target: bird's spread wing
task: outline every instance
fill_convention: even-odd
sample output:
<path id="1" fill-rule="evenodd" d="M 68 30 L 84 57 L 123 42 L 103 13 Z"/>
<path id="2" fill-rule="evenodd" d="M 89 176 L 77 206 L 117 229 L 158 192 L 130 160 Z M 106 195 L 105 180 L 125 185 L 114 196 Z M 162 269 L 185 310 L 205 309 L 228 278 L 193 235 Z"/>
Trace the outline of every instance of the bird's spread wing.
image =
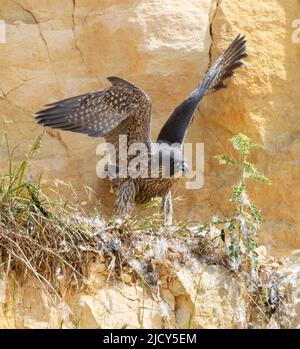
<path id="1" fill-rule="evenodd" d="M 109 77 L 108 79 L 112 85 L 107 88 L 93 92 L 55 102 L 48 105 L 46 109 L 36 113 L 36 119 L 38 123 L 48 127 L 69 131 L 86 134 L 93 137 L 102 136 L 106 136 L 113 139 L 117 138 L 119 132 L 126 134 L 129 127 L 132 132 L 128 132 L 128 136 L 132 142 L 148 142 L 151 117 L 151 102 L 148 96 L 140 89 L 133 84 L 123 79 L 116 77 Z"/>
<path id="2" fill-rule="evenodd" d="M 177 143 L 182 143 L 187 129 L 193 117 L 196 108 L 204 95 L 226 87 L 223 82 L 228 77 L 234 76 L 234 69 L 235 69 L 243 65 L 242 59 L 246 57 L 247 42 L 244 36 L 238 35 L 236 38 L 221 56 L 216 61 L 206 74 L 198 87 L 193 91 L 189 97 L 185 100 L 176 108 L 162 128 L 158 137 L 158 142 L 165 142 L 170 144 Z"/>

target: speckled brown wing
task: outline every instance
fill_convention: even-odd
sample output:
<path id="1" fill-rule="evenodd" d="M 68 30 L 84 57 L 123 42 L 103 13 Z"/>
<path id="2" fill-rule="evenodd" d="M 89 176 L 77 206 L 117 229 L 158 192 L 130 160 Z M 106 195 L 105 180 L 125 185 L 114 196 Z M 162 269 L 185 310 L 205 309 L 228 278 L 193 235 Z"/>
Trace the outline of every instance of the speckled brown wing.
<path id="1" fill-rule="evenodd" d="M 93 137 L 103 136 L 112 142 L 116 141 L 120 132 L 128 135 L 128 143 L 137 142 L 142 142 L 146 143 L 150 141 L 151 103 L 150 99 L 143 91 L 133 84 L 123 79 L 116 77 L 109 77 L 108 80 L 113 84 L 110 87 L 97 91 L 70 98 L 49 104 L 46 109 L 36 113 L 36 121 L 44 126 L 68 131 L 86 134 Z"/>

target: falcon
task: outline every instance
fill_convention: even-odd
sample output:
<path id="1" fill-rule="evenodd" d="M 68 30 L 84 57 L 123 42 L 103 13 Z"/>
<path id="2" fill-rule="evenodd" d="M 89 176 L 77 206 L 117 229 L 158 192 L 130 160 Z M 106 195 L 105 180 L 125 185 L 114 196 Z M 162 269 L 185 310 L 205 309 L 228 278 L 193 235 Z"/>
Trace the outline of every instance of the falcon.
<path id="1" fill-rule="evenodd" d="M 209 69 L 200 83 L 184 101 L 175 109 L 161 129 L 156 142 L 152 142 L 150 135 L 151 131 L 151 101 L 147 94 L 133 83 L 119 77 L 109 77 L 110 86 L 100 90 L 69 98 L 49 104 L 35 115 L 36 121 L 46 127 L 85 134 L 92 137 L 104 137 L 105 141 L 113 145 L 115 149 L 119 149 L 121 136 L 126 136 L 127 144 L 127 151 L 133 144 L 142 144 L 146 150 L 146 155 L 147 170 L 141 175 L 136 176 L 129 174 L 121 176 L 120 153 L 116 150 L 116 163 L 114 175 L 110 178 L 116 197 L 114 212 L 121 217 L 130 214 L 136 204 L 147 204 L 152 198 L 159 197 L 163 198 L 161 209 L 165 214 L 165 221 L 166 225 L 172 224 L 172 205 L 171 188 L 178 179 L 176 174 L 188 172 L 188 165 L 182 153 L 182 147 L 187 130 L 193 119 L 195 111 L 204 96 L 226 87 L 224 80 L 235 75 L 233 71 L 243 65 L 242 59 L 246 57 L 247 42 L 244 36 L 238 35 L 231 44 Z M 149 171 L 155 161 L 158 169 L 156 176 Z M 128 154 L 128 159 L 133 159 Z"/>

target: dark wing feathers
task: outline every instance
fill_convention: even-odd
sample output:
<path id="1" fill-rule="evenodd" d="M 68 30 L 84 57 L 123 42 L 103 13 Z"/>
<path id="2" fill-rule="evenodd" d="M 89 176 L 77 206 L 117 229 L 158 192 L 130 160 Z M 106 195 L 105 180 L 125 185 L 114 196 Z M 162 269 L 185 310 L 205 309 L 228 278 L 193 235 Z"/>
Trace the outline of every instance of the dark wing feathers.
<path id="1" fill-rule="evenodd" d="M 130 130 L 128 135 L 131 141 L 149 141 L 149 133 L 151 118 L 151 103 L 149 97 L 140 89 L 126 80 L 116 77 L 109 77 L 112 86 L 102 90 L 69 98 L 46 105 L 46 108 L 35 115 L 38 123 L 48 127 L 86 134 L 90 136 L 104 136 L 108 135 L 114 139 L 118 132 L 126 133 L 126 130 Z M 245 37 L 239 35 L 209 70 L 206 74 L 198 87 L 193 91 L 191 95 L 176 108 L 161 130 L 158 138 L 158 142 L 177 143 L 182 143 L 187 129 L 191 121 L 196 108 L 204 95 L 218 90 L 225 87 L 224 80 L 234 75 L 234 70 L 244 64 L 240 60 L 246 56 L 246 42 Z M 121 123 L 126 120 L 126 124 Z"/>
<path id="2" fill-rule="evenodd" d="M 177 143 L 182 143 L 188 127 L 193 117 L 196 108 L 204 95 L 226 87 L 223 81 L 227 78 L 234 76 L 234 70 L 243 65 L 242 59 L 246 57 L 247 42 L 244 36 L 238 35 L 236 38 L 221 56 L 216 61 L 206 74 L 198 87 L 193 91 L 189 97 L 185 100 L 176 108 L 162 128 L 157 139 L 158 142 L 165 142 L 170 144 Z"/>
<path id="3" fill-rule="evenodd" d="M 241 59 L 247 57 L 246 48 L 246 43 L 245 37 L 238 35 L 232 43 L 226 50 L 219 58 L 215 63 L 211 69 L 216 69 L 218 72 L 215 78 L 214 82 L 207 91 L 206 94 L 216 91 L 221 88 L 225 88 L 226 86 L 223 81 L 227 78 L 231 77 L 235 75 L 234 70 L 244 65 Z"/>
<path id="4" fill-rule="evenodd" d="M 138 113 L 146 112 L 151 107 L 149 98 L 144 92 L 128 81 L 115 77 L 107 78 L 113 85 L 105 89 L 62 100 L 54 103 L 48 104 L 46 109 L 36 113 L 36 119 L 38 123 L 48 127 L 53 128 L 86 134 L 94 137 L 101 136 L 105 136 L 116 128 L 126 119 L 132 117 L 138 117 Z M 145 121 L 150 123 L 150 114 L 149 119 Z"/>

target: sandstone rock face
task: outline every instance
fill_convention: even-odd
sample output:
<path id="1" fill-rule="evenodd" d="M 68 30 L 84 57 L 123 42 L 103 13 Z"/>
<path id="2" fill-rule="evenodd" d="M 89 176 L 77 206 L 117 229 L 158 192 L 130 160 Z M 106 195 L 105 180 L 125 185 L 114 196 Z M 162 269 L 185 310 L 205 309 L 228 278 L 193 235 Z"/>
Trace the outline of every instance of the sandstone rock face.
<path id="1" fill-rule="evenodd" d="M 147 328 L 151 329 L 174 328 L 182 329 L 193 328 L 224 328 L 228 329 L 245 328 L 300 328 L 300 251 L 298 250 L 285 259 L 281 266 L 272 258 L 271 263 L 262 261 L 262 266 L 265 270 L 265 275 L 272 271 L 275 262 L 278 275 L 283 275 L 279 285 L 287 290 L 279 305 L 283 312 L 276 308 L 276 313 L 271 316 L 261 304 L 255 308 L 246 279 L 231 272 L 223 266 L 200 263 L 194 259 L 191 267 L 176 265 L 170 261 L 164 265 L 159 273 L 159 284 L 148 287 L 126 272 L 119 278 L 108 269 L 104 262 L 98 261 L 91 264 L 87 276 L 83 279 L 80 287 L 66 290 L 64 286 L 65 275 L 61 274 L 61 292 L 55 292 L 40 282 L 28 272 L 26 279 L 11 271 L 8 275 L 5 271 L 0 274 L 0 329 L 17 328 L 33 329 L 62 328 L 114 328 Z M 270 287 L 269 281 L 263 287 Z"/>
<path id="2" fill-rule="evenodd" d="M 179 267 L 176 275 L 170 283 L 162 280 L 163 286 L 158 300 L 147 289 L 129 282 L 113 282 L 107 281 L 109 272 L 99 265 L 91 267 L 90 277 L 86 279 L 80 292 L 68 292 L 60 302 L 47 293 L 35 279 L 29 278 L 23 285 L 16 284 L 13 278 L 7 278 L 3 276 L 0 279 L 0 328 L 128 328 L 246 328 L 249 315 L 247 311 L 248 300 L 241 290 L 236 280 L 226 273 L 224 268 L 217 266 L 208 266 L 202 265 L 197 273 Z"/>
<path id="3" fill-rule="evenodd" d="M 220 166 L 213 156 L 222 152 L 230 152 L 227 138 L 242 131 L 266 147 L 255 159 L 264 172 L 272 181 L 272 186 L 252 186 L 250 193 L 262 209 L 265 219 L 261 240 L 273 253 L 285 253 L 300 246 L 299 183 L 300 124 L 298 118 L 300 103 L 300 44 L 293 43 L 292 34 L 295 29 L 291 25 L 300 9 L 298 0 L 271 0 L 267 2 L 227 0 L 152 0 L 114 0 L 107 2 L 92 0 L 41 1 L 33 0 L 0 0 L 0 18 L 6 22 L 6 44 L 0 44 L 0 96 L 1 120 L 11 120 L 13 124 L 8 127 L 12 145 L 20 144 L 14 154 L 21 159 L 26 144 L 30 144 L 42 129 L 33 121 L 33 114 L 46 103 L 106 86 L 105 77 L 115 75 L 130 79 L 146 91 L 153 101 L 153 138 L 155 138 L 162 124 L 175 107 L 196 85 L 208 66 L 210 58 L 214 59 L 239 32 L 245 34 L 249 42 L 249 56 L 246 66 L 230 84 L 229 89 L 205 98 L 188 133 L 187 142 L 203 142 L 205 146 L 205 184 L 201 190 L 186 190 L 182 184 L 175 191 L 174 195 L 183 199 L 175 204 L 175 218 L 205 220 L 215 214 L 230 215 L 232 208 L 228 202 L 231 186 L 236 180 L 235 172 Z M 59 131 L 47 131 L 43 139 L 43 147 L 31 166 L 33 175 L 43 174 L 43 178 L 58 178 L 72 183 L 81 200 L 85 200 L 84 184 L 96 190 L 104 212 L 109 213 L 114 197 L 108 192 L 110 186 L 96 177 L 96 146 L 101 140 Z"/>
<path id="4" fill-rule="evenodd" d="M 290 285 L 291 291 L 290 302 L 288 306 L 290 317 L 290 327 L 300 329 L 300 250 L 295 250 L 290 256 L 286 258 L 284 270 L 287 275 L 287 281 Z"/>

